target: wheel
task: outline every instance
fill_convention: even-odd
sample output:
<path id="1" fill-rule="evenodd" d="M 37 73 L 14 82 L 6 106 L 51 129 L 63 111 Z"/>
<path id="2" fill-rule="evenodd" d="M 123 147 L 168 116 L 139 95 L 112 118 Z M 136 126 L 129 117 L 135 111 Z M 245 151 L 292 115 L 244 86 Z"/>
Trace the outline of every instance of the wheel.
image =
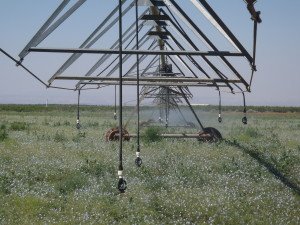
<path id="1" fill-rule="evenodd" d="M 117 120 L 117 115 L 118 114 L 114 113 L 114 120 Z"/>
<path id="2" fill-rule="evenodd" d="M 77 129 L 80 129 L 81 127 L 80 123 L 77 123 L 76 126 Z"/>
<path id="3" fill-rule="evenodd" d="M 138 156 L 135 160 L 135 162 L 136 166 L 141 167 L 142 163 L 142 159 L 139 157 Z"/>
<path id="4" fill-rule="evenodd" d="M 106 141 L 115 141 L 119 140 L 119 128 L 113 128 L 109 130 L 106 133 L 105 137 Z M 123 128 L 123 133 L 122 131 L 123 135 L 122 133 L 123 139 L 125 141 L 129 141 L 130 139 L 130 138 L 129 134 L 127 130 Z"/>
<path id="5" fill-rule="evenodd" d="M 247 117 L 245 115 L 242 119 L 243 124 L 245 124 L 246 126 L 247 122 Z"/>
<path id="6" fill-rule="evenodd" d="M 127 190 L 127 185 L 126 181 L 122 178 L 119 178 L 118 185 L 118 189 L 120 192 L 121 193 L 125 193 L 126 188 Z"/>
<path id="7" fill-rule="evenodd" d="M 199 133 L 199 141 L 208 142 L 217 142 L 221 140 L 222 140 L 222 136 L 220 132 L 216 129 L 212 127 L 206 127 L 208 128 L 204 128 L 202 132 Z"/>

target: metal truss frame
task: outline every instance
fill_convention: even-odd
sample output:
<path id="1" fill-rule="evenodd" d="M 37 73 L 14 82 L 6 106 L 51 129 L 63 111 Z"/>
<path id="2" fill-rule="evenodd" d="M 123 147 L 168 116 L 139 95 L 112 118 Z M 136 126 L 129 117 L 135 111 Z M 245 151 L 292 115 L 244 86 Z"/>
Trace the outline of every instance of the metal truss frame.
<path id="1" fill-rule="evenodd" d="M 188 99 L 192 96 L 187 87 L 213 87 L 219 92 L 219 120 L 221 113 L 221 88 L 227 89 L 234 94 L 237 90 L 243 94 L 244 112 L 246 114 L 245 92 L 250 92 L 253 76 L 256 69 L 255 59 L 256 53 L 257 24 L 261 22 L 260 12 L 255 10 L 253 0 L 243 0 L 247 3 L 247 7 L 253 21 L 253 50 L 251 55 L 212 8 L 206 0 L 189 0 L 192 4 L 222 35 L 237 51 L 220 51 L 214 43 L 175 0 L 118 0 L 118 4 L 78 48 L 55 48 L 39 47 L 41 43 L 87 1 L 79 0 L 72 4 L 70 0 L 64 0 L 51 15 L 19 54 L 19 60 L 15 59 L 2 49 L 0 51 L 15 62 L 48 88 L 57 88 L 78 91 L 78 101 L 77 124 L 80 128 L 79 119 L 80 92 L 89 86 L 103 87 L 109 85 L 119 86 L 119 144 L 118 189 L 123 193 L 126 188 L 126 182 L 123 176 L 123 85 L 136 85 L 138 119 L 137 138 L 136 165 L 141 166 L 139 131 L 140 102 L 148 94 L 153 95 L 157 90 L 161 94 L 168 93 L 167 99 L 173 95 L 184 100 L 194 115 L 200 127 L 204 132 L 205 128 Z M 72 54 L 50 78 L 47 83 L 43 81 L 22 64 L 27 55 L 34 52 L 55 53 L 68 53 Z M 95 54 L 100 56 L 99 60 L 83 75 L 73 76 L 67 76 L 63 73 L 79 59 L 82 54 Z M 118 23 L 118 38 L 109 49 L 92 48 L 98 41 Z M 230 62 L 229 57 L 245 58 L 249 62 L 251 73 L 250 81 L 246 80 Z M 219 58 L 235 78 L 231 80 L 210 58 Z M 73 89 L 55 86 L 53 81 L 67 80 L 78 81 Z M 135 21 L 124 30 L 123 17 L 134 10 Z M 189 37 L 190 32 L 210 50 L 202 52 L 193 39 Z M 136 56 L 136 60 L 124 74 L 123 66 L 132 56 Z M 165 70 L 169 59 L 180 73 Z M 200 57 L 213 73 L 206 71 L 199 61 Z M 149 5 L 148 9 L 139 14 L 139 5 Z M 153 23 L 150 29 L 144 29 L 149 22 Z M 152 73 L 151 69 L 158 63 L 157 69 Z M 167 104 L 166 112 L 169 111 L 170 100 Z M 100 73 L 94 75 L 98 69 L 102 69 Z M 154 41 L 150 41 L 150 37 L 155 37 Z M 135 68 L 137 73 L 132 77 Z M 186 72 L 191 73 L 192 77 L 188 76 Z M 142 63 L 146 64 L 142 70 Z M 179 42 L 179 38 L 184 42 Z M 116 71 L 120 72 L 117 76 Z"/>

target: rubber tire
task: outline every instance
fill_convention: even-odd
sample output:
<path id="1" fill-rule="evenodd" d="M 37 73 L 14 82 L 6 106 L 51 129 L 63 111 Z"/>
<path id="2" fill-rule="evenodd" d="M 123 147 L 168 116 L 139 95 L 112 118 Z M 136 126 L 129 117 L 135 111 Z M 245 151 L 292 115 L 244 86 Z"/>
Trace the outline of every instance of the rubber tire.
<path id="1" fill-rule="evenodd" d="M 215 128 L 211 127 L 207 127 L 205 128 L 204 128 L 202 132 L 199 133 L 199 139 L 200 141 L 209 142 L 217 142 L 222 140 L 222 136 L 220 132 Z"/>

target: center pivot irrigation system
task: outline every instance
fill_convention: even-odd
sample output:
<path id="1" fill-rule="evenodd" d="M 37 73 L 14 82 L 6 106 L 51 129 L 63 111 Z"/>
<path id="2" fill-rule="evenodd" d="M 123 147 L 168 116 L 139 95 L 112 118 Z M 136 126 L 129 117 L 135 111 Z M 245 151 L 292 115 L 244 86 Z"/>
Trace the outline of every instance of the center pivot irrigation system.
<path id="1" fill-rule="evenodd" d="M 247 125 L 245 92 L 250 92 L 255 69 L 257 26 L 261 22 L 260 13 L 254 9 L 255 0 L 244 0 L 253 22 L 253 39 L 252 54 L 250 54 L 217 14 L 206 0 L 186 0 L 182 1 L 168 0 L 128 0 L 110 1 L 117 5 L 78 48 L 51 48 L 39 47 L 44 40 L 85 4 L 88 0 L 64 0 L 47 20 L 21 52 L 19 61 L 15 59 L 2 49 L 0 51 L 14 61 L 40 82 L 48 88 L 53 88 L 76 91 L 78 92 L 77 128 L 80 129 L 79 107 L 80 103 L 80 93 L 84 90 L 98 89 L 111 85 L 115 87 L 115 107 L 114 118 L 119 120 L 119 126 L 108 131 L 106 135 L 106 140 L 119 140 L 118 190 L 123 193 L 127 187 L 123 174 L 123 141 L 136 137 L 137 143 L 136 158 L 135 163 L 139 168 L 142 163 L 140 152 L 140 102 L 146 98 L 153 98 L 160 110 L 159 121 L 168 126 L 169 115 L 170 111 L 176 109 L 180 111 L 179 104 L 185 103 L 193 114 L 201 130 L 198 134 L 162 134 L 162 137 L 195 138 L 206 141 L 217 141 L 223 137 L 217 129 L 210 127 L 204 127 L 192 106 L 190 102 L 192 95 L 189 87 L 212 87 L 219 93 L 219 114 L 218 121 L 222 123 L 221 110 L 221 93 L 225 92 L 234 94 L 241 93 L 243 97 L 244 111 L 243 123 Z M 33 52 L 56 53 L 67 53 L 72 54 L 53 75 L 45 82 L 23 65 L 23 61 L 28 54 Z M 137 110 L 137 134 L 130 135 L 123 124 L 123 85 L 136 86 Z M 65 75 L 67 69 L 77 61 L 84 53 L 99 56 L 95 64 L 83 75 Z M 229 50 L 220 50 L 218 43 L 222 39 L 209 36 L 204 29 L 207 25 L 199 25 L 202 20 L 213 28 L 216 33 L 226 42 Z M 111 36 L 116 36 L 116 40 L 111 44 L 110 48 L 94 48 L 98 42 L 106 42 L 104 38 L 109 31 Z M 246 62 L 249 74 L 239 72 L 237 68 L 241 61 Z M 76 84 L 71 88 L 66 86 L 66 81 L 72 81 Z M 119 89 L 119 105 L 117 118 L 117 85 Z M 63 82 L 60 86 L 53 83 Z M 186 9 L 187 2 L 191 6 Z M 129 23 L 130 17 L 133 23 Z"/>

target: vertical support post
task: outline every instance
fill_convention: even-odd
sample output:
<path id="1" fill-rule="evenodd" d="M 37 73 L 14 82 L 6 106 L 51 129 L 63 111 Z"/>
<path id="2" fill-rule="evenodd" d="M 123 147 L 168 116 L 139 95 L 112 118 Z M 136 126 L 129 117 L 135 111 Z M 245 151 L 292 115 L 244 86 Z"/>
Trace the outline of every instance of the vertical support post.
<path id="1" fill-rule="evenodd" d="M 119 51 L 119 160 L 118 175 L 119 179 L 118 184 L 118 188 L 121 193 L 124 193 L 127 187 L 126 182 L 123 178 L 123 120 L 123 103 L 122 105 L 123 100 L 122 96 L 123 92 L 123 82 L 122 78 L 123 72 L 122 64 L 123 64 L 122 56 L 123 50 L 122 25 L 122 0 L 119 0 Z"/>
<path id="2" fill-rule="evenodd" d="M 139 60 L 139 54 L 137 54 L 136 57 L 137 63 L 136 61 L 137 73 L 137 87 L 136 91 L 137 97 L 137 147 L 135 163 L 139 168 L 142 164 L 142 160 L 140 156 L 140 100 L 139 96 L 140 88 L 140 81 Z M 138 18 L 138 0 L 135 0 L 135 17 L 136 35 L 136 49 L 139 50 L 139 37 Z"/>

